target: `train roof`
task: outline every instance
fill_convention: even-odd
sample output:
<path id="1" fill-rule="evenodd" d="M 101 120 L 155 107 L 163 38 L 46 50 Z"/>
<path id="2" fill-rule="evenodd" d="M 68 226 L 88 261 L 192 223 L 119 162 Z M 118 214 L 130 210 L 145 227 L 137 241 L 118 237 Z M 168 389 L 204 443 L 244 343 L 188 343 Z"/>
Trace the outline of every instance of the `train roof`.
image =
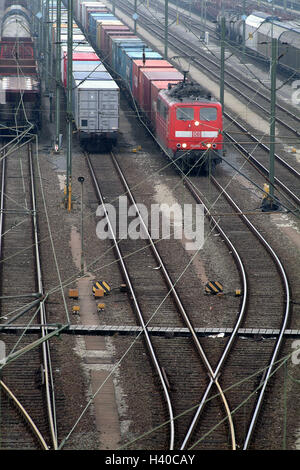
<path id="1" fill-rule="evenodd" d="M 280 39 L 281 43 L 285 42 L 293 46 L 298 49 L 300 49 L 300 32 L 296 31 L 288 30 L 289 31 L 285 31 L 281 34 Z"/>
<path id="2" fill-rule="evenodd" d="M 171 84 L 166 91 L 162 91 L 162 94 L 169 100 L 179 103 L 187 100 L 194 101 L 198 101 L 210 103 L 217 103 L 217 101 L 213 100 L 211 94 L 204 89 L 198 84 L 193 82 L 186 81 L 182 81 L 172 86 Z"/>
<path id="3" fill-rule="evenodd" d="M 17 92 L 15 91 L 34 92 L 39 92 L 39 82 L 37 77 L 31 76 L 3 76 L 5 77 L 0 76 L 0 91 L 10 91 Z"/>
<path id="4" fill-rule="evenodd" d="M 31 36 L 30 25 L 30 19 L 28 11 L 24 7 L 20 5 L 12 5 L 5 10 L 2 21 L 1 30 L 1 37 L 25 37 L 27 38 Z"/>
<path id="5" fill-rule="evenodd" d="M 79 90 L 88 91 L 112 91 L 119 90 L 118 86 L 114 80 L 98 80 L 86 79 L 85 81 L 79 80 L 75 80 L 75 85 Z"/>
<path id="6" fill-rule="evenodd" d="M 275 39 L 279 39 L 282 33 L 286 31 L 286 30 L 285 26 L 279 23 L 266 22 L 264 22 L 260 25 L 259 30 L 259 32 L 267 36 L 271 37 L 271 33 Z"/>
<path id="7" fill-rule="evenodd" d="M 273 23 L 274 28 L 277 29 L 274 33 L 274 37 L 279 37 L 283 30 L 294 30 L 300 32 L 300 24 L 298 24 L 294 21 L 281 21 L 279 17 L 270 15 L 264 12 L 255 11 L 257 12 L 254 12 L 246 18 L 246 24 L 253 27 L 258 28 L 261 32 L 263 27 L 265 29 Z"/>
<path id="8" fill-rule="evenodd" d="M 254 11 L 247 17 L 247 21 L 249 19 L 253 20 L 257 19 L 265 21 L 269 21 L 273 19 L 279 21 L 280 19 L 279 17 L 270 15 L 270 14 L 263 12 L 258 11 Z"/>
<path id="9" fill-rule="evenodd" d="M 300 25 L 298 25 L 294 22 L 284 21 L 286 22 L 280 22 L 274 21 L 274 24 L 279 26 L 279 25 L 283 28 L 287 30 L 294 31 L 298 33 L 299 35 L 300 31 Z"/>

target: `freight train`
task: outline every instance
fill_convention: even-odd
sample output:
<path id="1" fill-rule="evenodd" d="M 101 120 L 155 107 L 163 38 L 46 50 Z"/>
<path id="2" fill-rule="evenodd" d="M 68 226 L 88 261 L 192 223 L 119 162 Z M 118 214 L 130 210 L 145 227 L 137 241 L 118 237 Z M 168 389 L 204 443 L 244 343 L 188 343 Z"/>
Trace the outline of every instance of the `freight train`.
<path id="1" fill-rule="evenodd" d="M 272 53 L 271 42 L 272 37 L 277 39 L 278 43 L 278 65 L 283 69 L 294 74 L 300 74 L 300 22 L 290 21 L 282 21 L 279 17 L 270 15 L 263 12 L 256 11 L 246 17 L 245 22 L 245 44 L 248 50 L 269 61 Z M 243 19 L 241 15 L 231 11 L 224 12 L 226 28 L 226 34 L 228 38 L 241 44 L 243 41 Z M 222 15 L 218 15 L 218 31 L 220 31 Z"/>
<path id="2" fill-rule="evenodd" d="M 195 14 L 206 16 L 206 18 L 214 22 L 222 11 L 230 10 L 238 14 L 250 14 L 252 11 L 259 10 L 269 14 L 272 8 L 275 15 L 283 16 L 287 19 L 293 19 L 296 13 L 298 16 L 300 12 L 300 0 L 287 0 L 285 5 L 283 0 L 274 0 L 273 5 L 270 5 L 267 1 L 255 0 L 248 0 L 244 2 L 241 0 L 180 0 L 180 6 L 188 11 L 192 10 Z M 174 4 L 178 5 L 178 0 L 171 0 Z"/>
<path id="3" fill-rule="evenodd" d="M 39 128 L 41 121 L 41 94 L 39 73 L 34 51 L 34 40 L 32 36 L 30 26 L 31 23 L 29 11 L 24 7 L 25 3 L 10 5 L 10 1 L 5 3 L 9 5 L 4 12 L 1 27 L 0 52 L 0 133 L 2 136 L 19 134 L 29 128 L 35 129 Z"/>
<path id="4" fill-rule="evenodd" d="M 168 61 L 152 49 L 100 3 L 76 0 L 74 5 L 76 25 L 80 27 L 88 39 L 95 51 L 102 59 L 122 85 L 128 91 L 139 111 L 152 129 L 158 142 L 167 154 L 180 165 L 183 171 L 202 173 L 207 174 L 211 171 L 222 161 L 223 149 L 223 138 L 222 111 L 220 103 L 214 100 L 197 84 L 191 82 Z M 83 82 L 87 88 L 91 84 L 89 72 L 86 67 L 86 78 Z M 90 117 L 86 114 L 84 123 L 88 128 Z M 84 122 L 78 123 L 81 130 Z M 113 113 L 115 108 L 111 107 Z"/>

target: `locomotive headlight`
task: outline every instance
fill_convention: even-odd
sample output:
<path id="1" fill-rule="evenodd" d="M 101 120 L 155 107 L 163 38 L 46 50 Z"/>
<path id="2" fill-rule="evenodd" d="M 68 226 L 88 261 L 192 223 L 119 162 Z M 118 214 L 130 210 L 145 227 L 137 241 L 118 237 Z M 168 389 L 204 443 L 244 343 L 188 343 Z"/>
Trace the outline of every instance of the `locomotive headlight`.
<path id="1" fill-rule="evenodd" d="M 207 148 L 211 148 L 212 144 L 211 143 L 207 143 L 209 144 L 206 144 Z"/>
<path id="2" fill-rule="evenodd" d="M 200 124 L 200 122 L 199 121 L 195 121 L 194 125 L 195 123 L 195 126 L 199 126 Z"/>
<path id="3" fill-rule="evenodd" d="M 186 142 L 185 144 L 184 142 L 182 145 L 182 148 L 186 148 L 187 146 Z"/>

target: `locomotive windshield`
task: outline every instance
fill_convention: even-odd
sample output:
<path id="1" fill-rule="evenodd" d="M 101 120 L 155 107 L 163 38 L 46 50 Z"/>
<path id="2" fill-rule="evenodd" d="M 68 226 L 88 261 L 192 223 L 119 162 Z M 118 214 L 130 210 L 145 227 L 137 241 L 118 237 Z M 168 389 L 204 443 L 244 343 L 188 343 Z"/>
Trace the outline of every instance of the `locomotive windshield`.
<path id="1" fill-rule="evenodd" d="M 188 121 L 194 120 L 194 108 L 181 107 L 177 107 L 176 114 L 177 120 Z"/>
<path id="2" fill-rule="evenodd" d="M 213 107 L 210 107 L 206 108 L 202 107 L 204 108 L 200 108 L 200 120 L 203 121 L 215 121 L 217 118 L 217 108 Z"/>

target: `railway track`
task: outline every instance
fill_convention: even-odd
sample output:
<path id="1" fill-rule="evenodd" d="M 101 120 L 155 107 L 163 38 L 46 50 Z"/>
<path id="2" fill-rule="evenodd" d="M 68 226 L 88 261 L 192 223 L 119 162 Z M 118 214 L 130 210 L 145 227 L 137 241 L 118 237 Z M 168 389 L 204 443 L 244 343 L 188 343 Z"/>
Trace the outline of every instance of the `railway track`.
<path id="1" fill-rule="evenodd" d="M 223 406 L 226 411 L 231 430 L 231 447 L 235 448 L 234 430 L 231 421 L 231 416 L 226 397 L 221 388 L 204 351 L 196 334 L 190 317 L 183 305 L 176 288 L 176 282 L 172 281 L 163 261 L 136 204 L 123 172 L 115 156 L 112 156 L 114 167 L 122 183 L 117 190 L 112 178 L 113 165 L 103 167 L 103 160 L 98 160 L 99 170 L 95 169 L 95 158 L 91 164 L 91 157 L 87 158 L 88 165 L 92 173 L 92 177 L 96 186 L 100 204 L 116 200 L 118 194 L 126 194 L 136 209 L 145 233 L 148 246 L 145 247 L 145 240 L 118 240 L 114 237 L 114 245 L 117 252 L 117 258 L 121 265 L 123 275 L 136 311 L 140 319 L 152 358 L 161 381 L 169 411 L 170 435 L 170 449 L 174 449 L 174 442 L 178 446 L 183 431 L 180 427 L 175 437 L 174 422 L 174 417 L 179 415 L 186 410 L 179 405 L 182 399 L 177 398 L 181 392 L 175 393 L 174 389 L 169 392 L 168 379 L 164 368 L 160 366 L 152 345 L 155 340 L 150 338 L 147 332 L 148 324 L 172 327 L 178 325 L 182 326 L 182 322 L 189 328 L 197 354 L 212 382 L 219 392 Z M 145 258 L 147 262 L 147 251 L 151 251 L 160 269 L 152 269 L 149 273 L 149 267 L 145 266 Z M 150 298 L 145 297 L 146 285 L 151 286 L 150 290 L 154 289 L 155 293 Z M 98 179 L 101 172 L 101 187 L 106 186 L 105 193 L 100 190 Z M 179 391 L 182 386 L 178 378 L 172 377 L 172 382 L 177 379 Z M 171 403 L 177 403 L 174 411 Z M 188 376 L 183 381 L 189 383 Z M 189 353 L 185 360 L 189 361 Z M 166 359 L 161 360 L 166 365 Z M 177 307 L 174 311 L 174 302 Z M 165 285 L 161 286 L 162 281 Z"/>
<path id="2" fill-rule="evenodd" d="M 249 131 L 235 118 L 225 111 L 224 116 L 224 134 L 237 148 L 248 160 L 250 156 L 253 164 L 269 178 L 269 172 L 266 166 L 266 160 L 268 160 L 270 150 L 267 136 L 259 135 L 255 135 L 255 131 Z M 294 166 L 294 162 L 290 156 L 284 152 L 284 157 L 282 154 L 282 147 L 281 145 L 280 155 L 276 152 L 275 157 L 277 178 L 275 184 L 276 189 L 278 186 L 292 204 L 288 208 L 294 211 L 298 211 L 300 198 L 299 187 L 299 181 L 300 173 Z M 284 125 L 292 135 L 292 142 L 296 142 L 295 138 L 298 138 L 299 134 L 298 129 L 300 118 L 291 112 L 286 108 L 279 106 L 284 116 L 278 121 L 278 125 Z M 216 60 L 211 60 L 209 67 L 204 64 L 209 60 L 206 54 L 202 55 L 197 49 L 197 58 L 192 59 L 194 65 L 198 66 L 200 70 L 206 70 L 208 74 L 218 80 L 220 68 Z M 194 46 L 187 44 L 187 41 L 179 38 L 173 34 L 169 34 L 172 39 L 172 48 L 175 45 L 177 51 L 181 54 L 195 54 Z M 153 34 L 163 40 L 162 28 L 156 23 L 151 22 L 151 30 Z M 239 82 L 245 86 L 261 98 L 260 93 L 250 85 L 245 83 L 245 79 L 239 78 Z M 146 29 L 150 29 L 149 22 L 149 18 L 141 14 L 140 17 L 143 18 L 140 22 Z M 238 91 L 239 98 L 244 97 L 249 105 L 257 103 L 252 103 L 253 99 L 248 96 L 244 96 L 245 92 Z M 236 83 L 226 83 L 226 85 L 236 92 L 237 88 Z M 124 12 L 128 11 L 128 5 L 120 4 L 119 7 Z M 293 124 L 287 124 L 287 116 L 293 120 Z M 236 79 L 236 74 L 231 74 L 231 79 Z M 216 72 L 213 72 L 212 67 L 218 68 Z M 263 109 L 263 114 L 267 113 L 267 109 Z M 206 59 L 204 61 L 199 58 L 199 56 Z"/>
<path id="3" fill-rule="evenodd" d="M 217 360 L 215 354 L 206 354 L 200 344 L 202 362 L 206 363 L 206 374 L 209 379 L 204 385 L 200 378 L 197 390 L 202 390 L 202 394 L 198 398 L 199 405 L 193 415 L 186 413 L 189 418 L 189 425 L 186 418 L 178 423 L 176 417 L 182 413 L 182 407 L 178 407 L 178 399 L 171 388 L 170 396 L 176 405 L 173 412 L 178 433 L 174 438 L 175 448 L 187 449 L 192 447 L 197 449 L 212 448 L 248 448 L 250 444 L 273 366 L 278 354 L 284 331 L 288 321 L 289 311 L 289 288 L 283 266 L 272 249 L 247 219 L 225 191 L 214 179 L 215 184 L 227 200 L 222 205 L 214 208 L 217 212 L 228 212 L 228 200 L 240 216 L 227 217 L 220 223 L 210 215 L 211 210 L 206 208 L 207 216 L 211 218 L 211 223 L 225 241 L 238 267 L 242 289 L 242 298 L 239 311 L 234 324 L 228 322 L 234 331 Z M 242 348 L 243 340 L 239 339 L 237 333 L 241 324 L 251 327 L 256 326 L 282 328 L 278 339 L 272 344 L 257 346 L 250 343 L 249 350 Z M 109 194 L 102 195 L 102 202 L 111 203 L 121 194 L 132 194 L 128 184 L 122 172 L 122 185 L 116 189 L 112 176 L 112 162 L 107 166 L 106 159 L 98 161 L 99 169 L 94 171 L 99 175 L 101 167 L 101 181 L 109 190 Z M 126 263 L 132 264 L 134 284 L 138 283 L 138 292 L 141 288 L 138 280 L 146 281 L 152 286 L 153 280 L 143 273 L 145 269 L 141 262 L 143 251 L 135 241 L 130 248 L 126 247 L 124 256 Z M 156 312 L 149 325 L 177 326 L 177 321 L 165 311 L 165 294 L 156 288 L 155 301 L 150 307 L 150 315 Z M 280 292 L 272 304 L 269 297 L 260 295 L 261 287 L 266 276 L 272 280 L 271 291 Z M 222 422 L 215 409 L 220 410 L 220 405 L 210 402 L 213 389 L 215 395 L 223 397 L 222 413 L 227 410 Z M 186 184 L 198 203 L 202 204 L 196 184 L 197 179 L 187 180 Z M 247 376 L 258 370 L 266 371 L 258 389 L 259 399 L 254 391 L 257 387 L 257 376 L 247 381 Z M 247 416 L 247 431 L 245 434 L 245 411 L 239 412 L 239 405 L 245 399 L 249 408 Z M 166 368 L 170 382 L 174 384 L 175 378 L 170 372 L 173 368 L 169 363 Z M 168 259 L 166 271 L 172 271 L 172 262 Z M 164 314 L 161 319 L 157 305 L 162 305 Z M 184 402 L 186 410 L 191 407 L 192 399 Z M 114 241 L 123 250 L 124 240 Z M 242 386 L 229 389 L 238 381 L 242 381 Z M 238 365 L 240 360 L 246 361 L 241 370 Z M 259 262 L 265 269 L 258 272 L 257 267 Z M 114 167 L 121 171 L 119 163 L 115 160 Z M 262 309 L 265 313 L 263 321 L 259 313 Z M 211 429 L 217 428 L 216 434 L 211 435 Z M 247 367 L 249 357 L 251 357 L 252 365 Z M 142 293 L 145 294 L 145 285 L 142 283 Z M 157 261 L 162 268 L 162 261 L 160 257 Z M 131 255 L 137 250 L 138 258 Z M 146 304 L 142 296 L 143 311 Z M 197 322 L 193 316 L 193 322 L 197 327 Z M 247 397 L 255 394 L 248 402 Z M 221 421 L 221 430 L 217 429 Z M 202 439 L 204 434 L 209 439 Z M 184 279 L 185 284 L 191 280 Z M 282 277 L 278 277 L 278 269 Z M 241 347 L 243 351 L 239 359 Z M 92 179 L 97 180 L 95 174 Z M 147 318 L 144 323 L 148 325 Z M 135 188 L 135 192 L 141 192 Z"/>
<path id="4" fill-rule="evenodd" d="M 6 146 L 1 159 L 1 270 L 2 277 L 1 286 L 1 307 L 0 336 L 5 345 L 6 357 L 1 369 L 1 449 L 57 449 L 57 437 L 54 390 L 49 343 L 44 341 L 48 331 L 45 327 L 41 327 L 41 339 L 36 342 L 36 336 L 24 334 L 20 335 L 5 335 L 5 327 L 22 318 L 22 323 L 29 326 L 33 322 L 43 325 L 47 324 L 39 247 L 37 211 L 36 203 L 32 144 L 29 139 Z"/>
<path id="5" fill-rule="evenodd" d="M 289 321 L 291 293 L 289 284 L 285 270 L 279 258 L 270 245 L 236 203 L 225 188 L 218 182 L 216 178 L 212 177 L 212 182 L 223 199 L 221 203 L 217 195 L 211 195 L 217 203 L 212 205 L 213 211 L 220 213 L 228 213 L 230 209 L 240 216 L 224 217 L 218 224 L 220 233 L 234 256 L 239 258 L 238 265 L 243 287 L 243 296 L 239 313 L 235 324 L 233 333 L 223 352 L 215 370 L 216 375 L 221 374 L 222 389 L 226 391 L 233 412 L 233 420 L 237 434 L 238 447 L 246 450 L 250 447 L 258 418 L 263 402 L 268 384 L 281 347 L 284 333 Z M 261 349 L 257 344 L 254 352 L 252 346 L 249 355 L 247 349 L 241 346 L 242 342 L 236 333 L 241 324 L 250 326 L 256 324 L 268 327 L 276 324 L 280 330 L 280 334 L 273 342 L 272 347 L 264 345 Z M 254 362 L 256 367 L 263 371 L 260 383 L 252 383 L 253 389 L 243 380 L 251 373 L 246 361 L 244 373 L 239 372 L 236 376 L 233 371 L 235 362 L 246 360 L 244 354 L 248 355 L 248 361 Z M 205 404 L 211 386 L 211 382 L 196 412 L 183 444 L 182 449 L 190 442 L 190 438 Z M 245 429 L 245 416 L 239 411 L 239 404 L 247 401 L 247 395 L 255 394 L 250 401 L 252 409 L 249 414 L 247 431 L 241 432 L 241 421 Z M 195 180 L 191 181 L 187 180 L 186 184 L 198 203 L 202 203 L 202 197 L 197 187 L 199 183 Z M 267 279 L 271 291 L 282 292 L 274 299 L 266 298 L 261 289 Z M 234 377 L 236 383 L 240 380 L 243 384 L 242 389 L 227 391 L 233 384 L 229 382 Z M 201 184 L 201 194 L 203 191 L 203 184 Z M 201 440 L 202 431 L 198 439 Z M 263 319 L 260 313 L 264 312 Z"/>
<path id="6" fill-rule="evenodd" d="M 200 444 L 200 448 L 223 448 L 224 442 L 224 435 L 211 438 L 210 430 L 219 425 L 214 423 L 216 416 L 208 418 L 205 412 L 204 423 L 199 424 L 199 418 L 211 392 L 212 385 L 216 385 L 216 379 L 222 370 L 222 391 L 227 390 L 233 387 L 232 377 L 236 377 L 236 382 L 242 381 L 242 387 L 229 394 L 228 414 L 225 421 L 233 414 L 233 421 L 231 425 L 231 446 L 235 449 L 237 441 L 239 448 L 247 449 L 251 444 L 255 428 L 275 362 L 279 352 L 283 335 L 289 316 L 289 288 L 284 269 L 277 256 L 252 226 L 252 237 L 258 237 L 255 243 L 251 240 L 244 243 L 240 241 L 243 260 L 247 266 L 245 273 L 240 275 L 243 280 L 243 296 L 242 307 L 233 330 L 236 331 L 241 323 L 251 326 L 281 327 L 279 338 L 271 345 L 263 345 L 261 349 L 250 344 L 249 349 L 244 348 L 241 340 L 233 335 L 228 344 L 220 354 L 221 359 L 218 363 L 215 358 L 208 363 L 216 362 L 209 379 L 199 400 L 200 406 L 191 420 L 190 426 L 183 436 L 179 431 L 181 449 Z M 237 224 L 237 215 L 227 219 L 229 225 L 227 229 L 234 239 L 239 238 L 242 232 L 243 237 L 249 236 L 248 230 Z M 280 293 L 272 305 L 264 296 L 261 287 L 265 278 L 270 278 L 272 282 L 271 291 Z M 247 404 L 247 427 L 245 423 L 245 412 L 240 412 L 239 407 L 244 400 Z M 298 196 L 294 194 L 291 184 L 290 197 L 298 205 Z M 262 320 L 267 323 L 261 323 L 261 315 L 255 318 L 255 314 L 262 310 L 267 313 Z M 254 372 L 259 369 L 262 371 L 257 384 L 257 378 Z M 225 372 L 222 368 L 226 361 L 230 365 Z M 244 361 L 244 368 L 239 369 L 239 360 Z M 228 207 L 219 211 L 229 214 Z M 241 211 L 235 205 L 235 208 L 242 218 Z M 242 225 L 246 223 L 250 227 L 250 223 L 244 219 Z M 239 249 L 235 248 L 231 250 L 238 254 Z M 251 279 L 250 288 L 245 283 Z M 253 153 L 245 149 L 245 155 Z M 256 271 L 260 263 L 261 273 Z M 252 379 L 247 382 L 247 377 L 253 375 Z M 251 356 L 251 367 L 247 365 Z M 266 267 L 266 257 L 268 257 L 268 267 Z M 251 301 L 248 295 L 249 289 L 251 293 Z M 208 441 L 203 439 L 203 435 L 208 437 Z M 247 318 L 244 314 L 247 305 Z M 298 175 L 296 170 L 295 175 L 297 181 Z M 225 434 L 229 431 L 226 425 Z M 278 277 L 278 270 L 282 275 Z M 291 168 L 291 174 L 295 170 Z M 220 190 L 224 195 L 224 189 Z M 254 259 L 253 253 L 257 253 Z M 229 355 L 232 349 L 233 354 Z M 262 302 L 261 307 L 258 302 Z M 239 355 L 241 359 L 236 359 Z M 259 399 L 255 399 L 258 394 Z M 261 171 L 265 170 L 261 167 Z"/>

